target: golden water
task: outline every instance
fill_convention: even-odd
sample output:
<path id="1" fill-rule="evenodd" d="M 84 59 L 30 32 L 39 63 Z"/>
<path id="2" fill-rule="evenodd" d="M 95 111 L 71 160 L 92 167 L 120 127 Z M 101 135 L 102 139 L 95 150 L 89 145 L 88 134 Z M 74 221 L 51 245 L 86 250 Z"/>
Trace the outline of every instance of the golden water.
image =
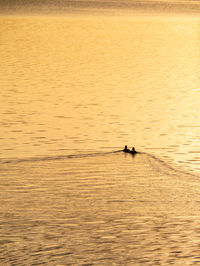
<path id="1" fill-rule="evenodd" d="M 139 150 L 149 149 L 153 152 L 198 169 L 199 159 L 199 91 L 200 87 L 199 76 L 199 43 L 199 18 L 135 16 L 130 17 L 76 16 L 68 16 L 64 17 L 0 17 L 1 47 L 0 54 L 1 70 L 0 91 L 1 111 L 1 158 L 42 156 L 52 154 L 67 154 L 72 153 L 76 150 L 96 150 L 121 148 L 124 144 L 135 145 Z"/>
<path id="2" fill-rule="evenodd" d="M 1 67 L 0 90 L 1 113 L 0 118 L 1 131 L 0 136 L 0 186 L 1 214 L 0 259 L 4 265 L 160 265 L 177 264 L 190 265 L 199 263 L 199 205 L 200 197 L 199 184 L 200 154 L 199 95 L 200 85 L 199 78 L 200 46 L 199 17 L 153 16 L 107 16 L 75 15 L 70 14 L 62 17 L 0 16 L 0 63 Z M 119 152 L 110 153 L 122 148 L 126 143 L 141 152 L 135 156 Z"/>

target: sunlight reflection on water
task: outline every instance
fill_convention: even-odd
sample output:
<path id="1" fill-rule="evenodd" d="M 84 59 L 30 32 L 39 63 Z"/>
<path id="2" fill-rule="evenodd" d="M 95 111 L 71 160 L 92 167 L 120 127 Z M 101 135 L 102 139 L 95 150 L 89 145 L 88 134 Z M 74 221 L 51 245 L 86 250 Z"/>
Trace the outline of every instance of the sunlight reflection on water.
<path id="1" fill-rule="evenodd" d="M 172 168 L 164 162 L 148 154 L 143 153 L 135 155 L 120 153 L 107 153 L 97 156 L 78 157 L 47 160 L 39 160 L 15 162 L 1 164 L 1 213 L 0 222 L 1 226 L 0 251 L 2 263 L 6 264 L 31 265 L 35 264 L 62 265 L 81 265 L 85 264 L 100 265 L 108 265 L 112 264 L 121 265 L 140 265 L 144 263 L 148 265 L 156 264 L 163 265 L 182 263 L 198 263 L 199 255 L 199 201 L 200 197 L 199 186 L 199 176 L 190 175 Z"/>
<path id="2" fill-rule="evenodd" d="M 183 169 L 188 167 L 198 172 L 200 160 L 198 143 L 200 134 L 199 119 L 199 18 L 138 16 L 120 17 L 98 16 L 76 16 L 61 17 L 0 17 L 1 46 L 0 61 L 3 71 L 0 81 L 1 120 L 0 153 L 0 198 L 1 202 L 0 231 L 0 255 L 2 262 L 7 265 L 46 265 L 141 265 L 197 264 L 199 260 L 199 204 L 200 200 L 199 185 L 199 175 Z M 141 152 L 134 156 L 120 152 L 112 152 L 123 148 L 124 144 L 133 145 Z"/>
<path id="3" fill-rule="evenodd" d="M 199 140 L 200 128 L 198 124 L 199 120 L 199 91 L 200 87 L 198 74 L 199 70 L 199 19 L 186 17 L 163 17 L 141 16 L 117 17 L 68 16 L 59 18 L 43 17 L 0 17 L 1 40 L 0 61 L 3 68 L 3 74 L 0 83 L 2 88 L 0 92 L 1 110 L 1 158 L 18 157 L 27 157 L 59 154 L 68 154 L 87 151 L 110 150 L 122 148 L 124 144 L 133 145 L 140 150 L 147 150 L 188 167 L 199 170 Z"/>

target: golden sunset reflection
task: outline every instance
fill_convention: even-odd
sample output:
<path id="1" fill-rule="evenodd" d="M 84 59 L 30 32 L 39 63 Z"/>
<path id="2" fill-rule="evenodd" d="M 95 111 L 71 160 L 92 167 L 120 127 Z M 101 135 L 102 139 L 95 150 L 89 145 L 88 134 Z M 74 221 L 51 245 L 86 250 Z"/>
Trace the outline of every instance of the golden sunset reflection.
<path id="1" fill-rule="evenodd" d="M 200 96 L 199 68 L 200 58 L 200 20 L 193 7 L 198 7 L 197 1 L 162 1 L 63 1 L 49 1 L 48 9 L 42 1 L 36 0 L 31 6 L 10 2 L 1 4 L 0 29 L 0 63 L 1 67 L 0 90 L 1 111 L 0 116 L 1 131 L 0 138 L 0 229 L 0 257 L 3 265 L 169 265 L 197 265 L 199 261 L 199 245 L 200 159 L 199 139 L 200 133 L 199 116 Z M 126 144 L 130 150 L 135 147 L 136 153 L 126 149 L 122 151 Z M 184 15 L 189 5 L 191 10 Z"/>
<path id="2" fill-rule="evenodd" d="M 199 86 L 198 68 L 199 64 L 199 19 L 190 17 L 132 16 L 126 17 L 78 16 L 65 18 L 31 17 L 1 17 L 1 23 L 2 41 L 8 43 L 1 51 L 1 63 L 4 67 L 1 83 L 4 88 L 1 93 L 3 130 L 2 135 L 2 152 L 1 157 L 14 157 L 22 154 L 26 157 L 33 155 L 58 154 L 62 153 L 60 149 L 68 149 L 70 154 L 72 149 L 87 150 L 95 150 L 119 148 L 125 143 L 135 144 L 139 149 L 156 148 L 162 156 L 162 148 L 166 147 L 165 155 L 176 161 L 186 159 L 189 151 L 185 154 L 179 154 L 180 149 L 189 143 L 193 150 L 197 148 L 199 130 L 198 126 Z M 177 145 L 177 149 L 173 149 L 174 154 L 170 155 L 171 149 L 169 145 Z"/>

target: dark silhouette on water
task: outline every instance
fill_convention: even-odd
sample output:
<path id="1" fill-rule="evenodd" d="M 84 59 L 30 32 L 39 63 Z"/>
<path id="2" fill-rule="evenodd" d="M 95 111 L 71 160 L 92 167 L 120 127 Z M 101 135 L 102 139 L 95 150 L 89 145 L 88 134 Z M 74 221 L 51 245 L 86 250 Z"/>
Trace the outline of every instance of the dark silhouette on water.
<path id="1" fill-rule="evenodd" d="M 128 149 L 126 144 L 123 150 L 123 152 L 134 154 L 137 153 L 134 147 L 133 146 L 132 150 Z"/>
<path id="2" fill-rule="evenodd" d="M 126 144 L 123 150 L 123 152 L 130 152 L 130 151 L 127 147 L 127 146 Z"/>

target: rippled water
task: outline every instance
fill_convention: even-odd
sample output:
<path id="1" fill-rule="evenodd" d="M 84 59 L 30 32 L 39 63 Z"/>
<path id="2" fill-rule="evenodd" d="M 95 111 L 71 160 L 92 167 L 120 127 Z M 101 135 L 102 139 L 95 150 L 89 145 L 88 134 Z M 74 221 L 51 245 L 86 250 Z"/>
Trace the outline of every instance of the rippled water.
<path id="1" fill-rule="evenodd" d="M 16 157 L 26 157 L 70 154 L 79 151 L 94 151 L 120 149 L 124 144 L 135 145 L 138 150 L 144 150 L 148 149 L 155 154 L 166 156 L 174 161 L 198 170 L 200 161 L 199 150 L 199 91 L 200 87 L 199 76 L 199 62 L 200 58 L 199 49 L 200 42 L 199 35 L 199 18 L 138 16 L 128 17 L 116 17 L 66 16 L 66 18 L 18 17 L 1 17 L 1 42 L 0 59 L 3 71 L 0 82 L 2 88 L 0 93 L 1 109 L 1 158 Z"/>
<path id="2" fill-rule="evenodd" d="M 134 156 L 120 152 L 70 157 L 20 161 L 1 164 L 1 223 L 0 255 L 3 265 L 93 265 L 166 265 L 184 263 L 190 265 L 199 263 L 199 246 L 200 242 L 199 233 L 199 204 L 200 200 L 199 181 L 199 176 L 188 174 L 178 169 L 173 169 L 163 161 L 147 153 L 139 153 Z"/>
<path id="3" fill-rule="evenodd" d="M 1 217 L 0 258 L 5 265 L 36 265 L 40 264 L 55 265 L 138 265 L 199 264 L 199 204 L 200 200 L 199 181 L 200 158 L 199 139 L 200 130 L 199 121 L 199 55 L 199 17 L 155 16 L 110 16 L 68 15 L 60 17 L 46 17 L 0 16 L 0 61 L 1 65 L 0 94 L 1 109 L 0 160 L 0 183 Z M 136 147 L 139 152 L 135 157 L 118 151 L 126 144 Z"/>

